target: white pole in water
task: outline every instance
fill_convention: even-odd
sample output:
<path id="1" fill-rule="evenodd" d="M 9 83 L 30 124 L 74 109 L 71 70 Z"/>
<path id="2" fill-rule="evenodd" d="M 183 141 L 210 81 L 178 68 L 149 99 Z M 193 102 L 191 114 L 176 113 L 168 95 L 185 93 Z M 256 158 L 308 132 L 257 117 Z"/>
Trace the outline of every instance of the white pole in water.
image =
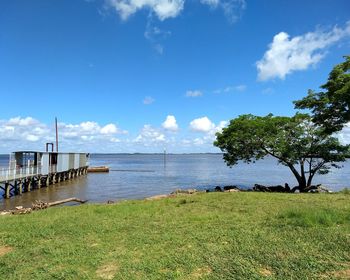
<path id="1" fill-rule="evenodd" d="M 164 166 L 166 166 L 166 148 L 164 148 Z"/>

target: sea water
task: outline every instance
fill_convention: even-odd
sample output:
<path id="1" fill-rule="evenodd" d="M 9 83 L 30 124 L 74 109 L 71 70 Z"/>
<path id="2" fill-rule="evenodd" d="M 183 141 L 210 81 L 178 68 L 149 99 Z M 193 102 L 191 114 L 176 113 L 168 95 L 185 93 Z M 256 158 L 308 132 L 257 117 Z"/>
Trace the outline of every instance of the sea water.
<path id="1" fill-rule="evenodd" d="M 266 185 L 275 185 L 287 183 L 292 187 L 298 184 L 288 167 L 281 165 L 273 158 L 267 158 L 252 164 L 239 163 L 231 168 L 226 165 L 222 158 L 222 154 L 169 154 L 165 156 L 161 154 L 91 154 L 90 166 L 106 165 L 110 167 L 110 173 L 93 173 L 68 181 L 10 198 L 5 200 L 0 195 L 0 210 L 12 208 L 18 205 L 29 206 L 34 200 L 52 201 L 72 197 L 76 197 L 94 202 L 104 202 L 111 200 L 140 199 L 154 195 L 169 193 L 179 188 L 195 188 L 203 190 L 217 186 L 234 185 L 244 188 L 251 188 L 256 183 Z M 321 183 L 335 191 L 350 186 L 349 180 L 350 176 L 350 163 L 345 161 L 343 169 L 333 169 L 328 175 L 316 175 L 313 184 Z M 0 155 L 0 166 L 5 168 L 8 164 L 8 155 Z"/>

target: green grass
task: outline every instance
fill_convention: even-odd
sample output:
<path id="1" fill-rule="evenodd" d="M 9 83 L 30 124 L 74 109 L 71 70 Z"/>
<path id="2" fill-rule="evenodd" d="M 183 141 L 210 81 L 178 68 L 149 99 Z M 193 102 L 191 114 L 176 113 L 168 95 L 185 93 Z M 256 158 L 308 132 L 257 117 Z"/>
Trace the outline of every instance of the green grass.
<path id="1" fill-rule="evenodd" d="M 243 193 L 214 193 L 183 196 L 155 201 L 129 201 L 113 205 L 85 205 L 74 207 L 53 208 L 22 216 L 0 216 L 0 279 L 261 279 L 336 279 L 340 278 L 349 279 L 350 267 L 350 196 L 346 194 L 283 194 Z"/>

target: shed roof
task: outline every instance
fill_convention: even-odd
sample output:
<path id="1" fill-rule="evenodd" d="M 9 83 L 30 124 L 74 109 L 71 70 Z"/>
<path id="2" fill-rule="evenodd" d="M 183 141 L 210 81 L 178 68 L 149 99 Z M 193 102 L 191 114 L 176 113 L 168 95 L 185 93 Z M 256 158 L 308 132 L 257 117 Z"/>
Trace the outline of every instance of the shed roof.
<path id="1" fill-rule="evenodd" d="M 34 153 L 49 154 L 53 153 L 58 154 L 87 154 L 89 153 L 81 152 L 54 152 L 38 151 L 15 151 L 11 153 Z"/>

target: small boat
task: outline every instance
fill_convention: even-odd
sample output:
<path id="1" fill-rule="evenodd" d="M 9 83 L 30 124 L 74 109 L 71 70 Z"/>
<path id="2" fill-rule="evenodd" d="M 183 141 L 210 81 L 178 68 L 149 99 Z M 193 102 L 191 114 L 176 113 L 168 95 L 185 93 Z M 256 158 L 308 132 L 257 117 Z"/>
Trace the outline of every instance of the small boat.
<path id="1" fill-rule="evenodd" d="M 109 167 L 107 166 L 91 166 L 93 167 L 88 167 L 87 172 L 92 173 L 105 172 L 109 172 Z"/>

